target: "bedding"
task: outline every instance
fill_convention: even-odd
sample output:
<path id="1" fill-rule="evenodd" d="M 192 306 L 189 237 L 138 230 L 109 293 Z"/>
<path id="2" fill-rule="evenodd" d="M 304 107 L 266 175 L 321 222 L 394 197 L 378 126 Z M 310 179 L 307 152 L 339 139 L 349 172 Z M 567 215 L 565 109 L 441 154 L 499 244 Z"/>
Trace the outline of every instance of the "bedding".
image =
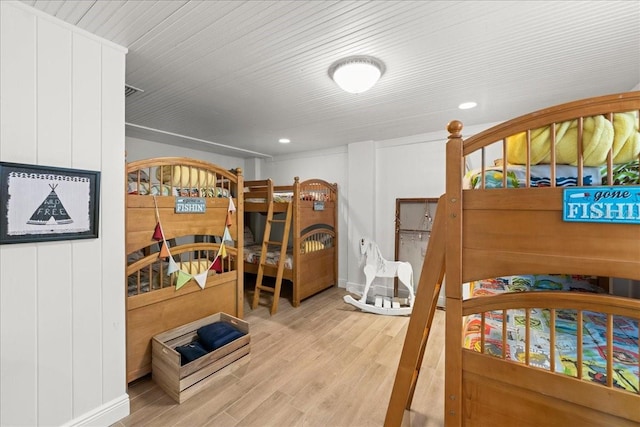
<path id="1" fill-rule="evenodd" d="M 323 242 L 314 240 L 307 240 L 302 243 L 302 247 L 301 249 L 302 253 L 308 253 L 324 249 L 325 248 L 325 244 Z"/>
<path id="2" fill-rule="evenodd" d="M 245 244 L 244 249 L 244 261 L 253 264 L 258 264 L 260 260 L 260 256 L 262 247 L 262 244 L 257 244 L 249 245 Z M 268 264 L 276 266 L 280 258 L 280 251 L 267 251 L 266 263 Z M 293 268 L 293 261 L 292 248 L 288 248 L 285 261 L 285 269 L 292 270 Z"/>
<path id="3" fill-rule="evenodd" d="M 638 159 L 629 162 L 615 165 L 612 171 L 613 181 L 615 185 L 640 183 L 640 177 L 638 169 Z M 599 166 L 583 167 L 582 174 L 582 186 L 608 185 L 607 166 Z M 557 164 L 555 172 L 556 187 L 578 186 L 578 169 L 574 166 Z M 530 187 L 549 187 L 551 182 L 551 165 L 542 164 L 530 166 Z M 526 166 L 509 164 L 507 168 L 507 188 L 521 188 L 526 187 Z M 501 188 L 503 184 L 503 166 L 485 167 L 484 188 Z M 482 178 L 481 169 L 473 169 L 465 174 L 463 181 L 463 189 L 473 189 L 482 188 Z"/>
<path id="4" fill-rule="evenodd" d="M 623 113 L 614 113 L 612 122 L 603 115 L 598 115 L 584 118 L 582 144 L 584 165 L 589 166 L 597 166 L 606 162 L 608 153 L 611 149 L 613 162 L 617 164 L 629 162 L 637 158 L 640 153 L 640 135 L 638 131 L 638 121 L 636 112 L 627 112 Z M 555 134 L 556 163 L 577 165 L 578 119 L 556 123 Z M 550 163 L 551 126 L 544 126 L 530 131 L 531 138 L 530 147 L 530 164 Z M 519 164 L 527 164 L 527 134 L 523 132 L 506 138 L 507 150 L 507 157 L 510 163 Z"/>
<path id="5" fill-rule="evenodd" d="M 309 201 L 329 201 L 329 195 L 324 193 L 318 192 L 304 192 L 300 194 L 300 200 Z M 290 202 L 294 196 L 292 192 L 287 192 L 283 193 L 273 193 L 273 202 L 277 203 Z M 244 199 L 246 203 L 266 203 L 268 199 L 264 198 L 249 197 Z"/>
<path id="6" fill-rule="evenodd" d="M 273 197 L 273 202 L 278 203 L 283 203 L 290 202 L 293 197 L 293 193 L 274 193 L 272 197 Z M 261 198 L 251 197 L 249 198 L 245 198 L 245 203 L 267 203 L 267 198 Z"/>
<path id="7" fill-rule="evenodd" d="M 147 195 L 177 196 L 190 197 L 229 197 L 231 194 L 229 190 L 225 188 L 217 187 L 191 188 L 173 187 L 166 184 L 152 184 L 145 182 L 130 182 L 128 184 L 128 194 Z"/>
<path id="8" fill-rule="evenodd" d="M 216 178 L 215 173 L 194 167 L 179 165 L 168 165 L 156 168 L 156 178 L 163 183 L 169 183 L 171 186 L 181 188 L 212 188 L 216 187 Z"/>
<path id="9" fill-rule="evenodd" d="M 530 275 L 526 276 L 512 276 L 471 282 L 468 297 L 482 297 L 508 292 L 518 292 L 548 290 L 582 292 L 603 292 L 583 276 Z M 613 316 L 613 381 L 614 387 L 637 393 L 639 388 L 638 349 L 638 321 L 621 316 Z M 582 380 L 606 384 L 606 349 L 607 317 L 604 313 L 584 312 L 582 328 L 583 343 L 582 366 Z M 555 372 L 577 377 L 578 371 L 576 311 L 571 310 L 556 310 L 555 331 Z M 545 370 L 551 370 L 550 343 L 551 313 L 549 309 L 530 309 L 530 365 Z M 526 315 L 525 310 L 506 310 L 506 359 L 523 364 L 525 360 L 525 333 Z M 504 311 L 485 313 L 484 335 L 485 343 L 484 353 L 502 358 Z M 481 314 L 467 316 L 464 323 L 464 347 L 481 353 L 481 333 L 482 327 Z"/>

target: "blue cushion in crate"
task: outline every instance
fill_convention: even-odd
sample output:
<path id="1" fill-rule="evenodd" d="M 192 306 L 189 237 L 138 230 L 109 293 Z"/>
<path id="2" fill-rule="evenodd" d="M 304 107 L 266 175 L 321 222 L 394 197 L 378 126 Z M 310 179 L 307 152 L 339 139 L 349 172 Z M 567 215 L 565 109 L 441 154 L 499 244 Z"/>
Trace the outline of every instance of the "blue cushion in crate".
<path id="1" fill-rule="evenodd" d="M 175 349 L 181 356 L 181 365 L 184 365 L 194 360 L 207 354 L 209 352 L 197 341 L 196 341 L 180 346 L 176 347 Z"/>
<path id="2" fill-rule="evenodd" d="M 245 335 L 245 334 L 230 324 L 225 322 L 216 322 L 202 327 L 197 330 L 197 334 L 202 345 L 205 348 L 209 351 L 213 351 Z"/>

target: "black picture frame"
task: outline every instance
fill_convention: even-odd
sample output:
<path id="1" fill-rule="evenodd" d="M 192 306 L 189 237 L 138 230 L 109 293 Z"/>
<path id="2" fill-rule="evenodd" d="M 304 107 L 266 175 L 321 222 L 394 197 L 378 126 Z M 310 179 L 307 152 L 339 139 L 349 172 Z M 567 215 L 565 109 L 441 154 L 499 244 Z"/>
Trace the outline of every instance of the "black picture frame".
<path id="1" fill-rule="evenodd" d="M 27 164 L 0 162 L 0 244 L 27 243 L 66 240 L 98 238 L 99 214 L 100 171 L 96 171 Z"/>

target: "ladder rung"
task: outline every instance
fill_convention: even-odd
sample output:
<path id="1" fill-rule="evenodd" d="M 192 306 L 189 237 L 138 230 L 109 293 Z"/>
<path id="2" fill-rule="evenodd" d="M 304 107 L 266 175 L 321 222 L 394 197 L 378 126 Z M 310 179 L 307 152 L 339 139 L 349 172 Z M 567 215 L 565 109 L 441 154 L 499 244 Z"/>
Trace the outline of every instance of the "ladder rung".
<path id="1" fill-rule="evenodd" d="M 282 246 L 283 241 L 268 241 L 264 243 L 267 243 L 267 245 L 275 245 Z"/>
<path id="2" fill-rule="evenodd" d="M 287 220 L 277 219 L 273 219 L 269 220 L 270 222 L 275 223 L 285 223 L 286 221 Z"/>
<path id="3" fill-rule="evenodd" d="M 257 286 L 257 288 L 261 290 L 273 293 L 275 292 L 275 288 L 262 285 Z"/>

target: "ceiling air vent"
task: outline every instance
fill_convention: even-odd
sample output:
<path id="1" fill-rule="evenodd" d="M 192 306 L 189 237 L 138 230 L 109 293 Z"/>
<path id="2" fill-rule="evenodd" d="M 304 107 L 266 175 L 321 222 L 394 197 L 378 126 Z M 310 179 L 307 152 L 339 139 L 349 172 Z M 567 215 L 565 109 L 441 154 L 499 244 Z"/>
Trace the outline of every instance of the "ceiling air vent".
<path id="1" fill-rule="evenodd" d="M 144 92 L 144 90 L 137 88 L 127 84 L 125 84 L 125 97 L 129 97 L 135 95 L 135 94 Z"/>

